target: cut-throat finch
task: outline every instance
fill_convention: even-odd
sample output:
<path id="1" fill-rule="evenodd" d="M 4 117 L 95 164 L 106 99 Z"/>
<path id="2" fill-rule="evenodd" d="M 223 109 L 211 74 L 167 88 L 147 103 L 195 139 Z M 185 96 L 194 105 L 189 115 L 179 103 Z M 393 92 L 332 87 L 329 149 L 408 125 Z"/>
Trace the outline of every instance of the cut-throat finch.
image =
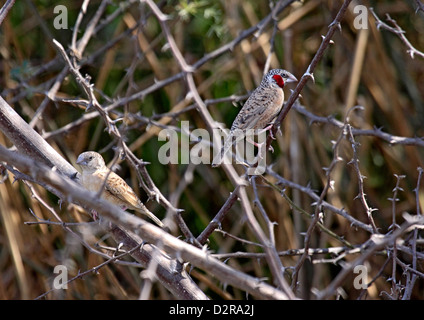
<path id="1" fill-rule="evenodd" d="M 147 216 L 159 226 L 163 228 L 164 224 L 151 212 L 146 207 L 140 200 L 130 186 L 119 176 L 107 167 L 103 158 L 99 153 L 92 151 L 87 151 L 79 155 L 76 163 L 80 165 L 82 169 L 81 183 L 87 190 L 95 192 L 101 192 L 101 197 L 106 200 L 114 204 L 119 206 L 124 210 L 128 209 L 137 211 Z"/>
<path id="2" fill-rule="evenodd" d="M 286 83 L 295 82 L 297 81 L 296 77 L 286 70 L 280 69 L 271 69 L 264 77 L 259 86 L 253 91 L 233 122 L 229 133 L 220 152 L 213 158 L 212 166 L 216 167 L 220 165 L 228 151 L 232 148 L 233 143 L 233 139 L 238 132 L 245 132 L 250 129 L 257 131 L 270 129 L 273 123 L 283 107 L 284 99 L 284 93 L 283 89 Z"/>

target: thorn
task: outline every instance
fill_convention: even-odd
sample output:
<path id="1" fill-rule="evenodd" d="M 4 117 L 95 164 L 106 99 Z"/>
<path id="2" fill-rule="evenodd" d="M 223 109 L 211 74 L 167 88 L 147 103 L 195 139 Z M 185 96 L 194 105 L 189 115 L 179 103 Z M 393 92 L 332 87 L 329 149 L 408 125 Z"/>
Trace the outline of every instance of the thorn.
<path id="1" fill-rule="evenodd" d="M 337 29 L 341 32 L 342 30 L 340 22 L 336 22 L 335 24 L 334 20 L 329 26 L 330 29 L 331 27 L 336 26 Z"/>
<path id="2" fill-rule="evenodd" d="M 402 175 L 394 174 L 395 177 L 399 179 L 403 179 L 407 176 L 406 175 Z"/>
<path id="3" fill-rule="evenodd" d="M 329 44 L 334 44 L 334 42 L 335 41 L 331 40 L 330 39 Z M 324 41 L 325 37 L 324 34 L 323 36 L 322 34 L 321 36 Z"/>
<path id="4" fill-rule="evenodd" d="M 402 191 L 403 193 L 404 189 L 400 187 L 396 187 L 394 188 L 393 188 L 392 192 L 398 191 Z"/>
<path id="5" fill-rule="evenodd" d="M 114 124 L 118 122 L 122 121 L 125 119 L 122 117 L 120 118 L 118 118 L 114 120 L 111 120 L 111 123 Z"/>
<path id="6" fill-rule="evenodd" d="M 168 42 L 162 46 L 161 51 L 164 52 L 165 52 L 170 49 L 170 45 Z"/>
<path id="7" fill-rule="evenodd" d="M 304 76 L 311 78 L 311 79 L 315 85 L 315 79 L 313 73 L 310 72 L 310 67 L 307 68 L 309 69 L 305 72 Z"/>

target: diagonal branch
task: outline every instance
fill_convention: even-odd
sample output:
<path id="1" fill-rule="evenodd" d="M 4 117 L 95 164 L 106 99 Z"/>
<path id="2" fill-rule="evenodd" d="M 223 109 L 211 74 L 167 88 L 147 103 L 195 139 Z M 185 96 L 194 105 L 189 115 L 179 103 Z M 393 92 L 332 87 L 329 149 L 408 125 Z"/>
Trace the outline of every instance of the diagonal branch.
<path id="1" fill-rule="evenodd" d="M 277 132 L 279 127 L 287 116 L 287 115 L 297 99 L 309 79 L 315 80 L 314 79 L 313 73 L 316 67 L 323 56 L 325 51 L 331 42 L 331 40 L 336 30 L 341 30 L 341 21 L 351 1 L 352 0 L 345 0 L 332 23 L 330 24 L 329 29 L 327 33 L 323 39 L 320 46 L 308 67 L 306 71 L 301 78 L 298 83 L 296 87 L 285 104 L 282 110 L 278 116 L 271 130 L 273 135 L 269 135 L 267 139 L 267 146 L 271 146 L 272 138 Z"/>

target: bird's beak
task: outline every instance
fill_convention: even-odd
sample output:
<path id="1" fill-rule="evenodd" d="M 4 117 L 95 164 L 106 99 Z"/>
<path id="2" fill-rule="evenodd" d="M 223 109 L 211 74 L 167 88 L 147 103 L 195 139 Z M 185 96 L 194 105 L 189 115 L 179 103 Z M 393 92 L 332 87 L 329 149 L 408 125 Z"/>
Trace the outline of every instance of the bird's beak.
<path id="1" fill-rule="evenodd" d="M 86 164 L 85 163 L 82 157 L 78 157 L 77 162 L 76 160 L 76 164 L 82 165 Z"/>
<path id="2" fill-rule="evenodd" d="M 296 77 L 290 73 L 288 72 L 287 71 L 288 76 L 287 80 L 284 82 L 288 83 L 292 82 L 296 82 L 298 81 Z"/>

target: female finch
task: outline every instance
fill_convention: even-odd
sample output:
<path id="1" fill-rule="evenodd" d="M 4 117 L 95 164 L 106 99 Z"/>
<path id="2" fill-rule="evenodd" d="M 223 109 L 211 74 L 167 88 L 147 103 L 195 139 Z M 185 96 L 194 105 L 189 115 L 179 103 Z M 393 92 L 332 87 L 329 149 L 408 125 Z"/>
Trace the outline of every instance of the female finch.
<path id="1" fill-rule="evenodd" d="M 137 211 L 147 216 L 163 229 L 164 225 L 152 212 L 149 211 L 139 199 L 131 187 L 119 176 L 108 168 L 106 167 L 104 159 L 99 153 L 90 151 L 79 154 L 76 164 L 80 165 L 82 169 L 82 175 L 81 182 L 84 187 L 90 191 L 97 192 L 101 192 L 101 197 L 106 200 L 114 204 L 119 206 L 124 210 L 128 209 Z"/>

